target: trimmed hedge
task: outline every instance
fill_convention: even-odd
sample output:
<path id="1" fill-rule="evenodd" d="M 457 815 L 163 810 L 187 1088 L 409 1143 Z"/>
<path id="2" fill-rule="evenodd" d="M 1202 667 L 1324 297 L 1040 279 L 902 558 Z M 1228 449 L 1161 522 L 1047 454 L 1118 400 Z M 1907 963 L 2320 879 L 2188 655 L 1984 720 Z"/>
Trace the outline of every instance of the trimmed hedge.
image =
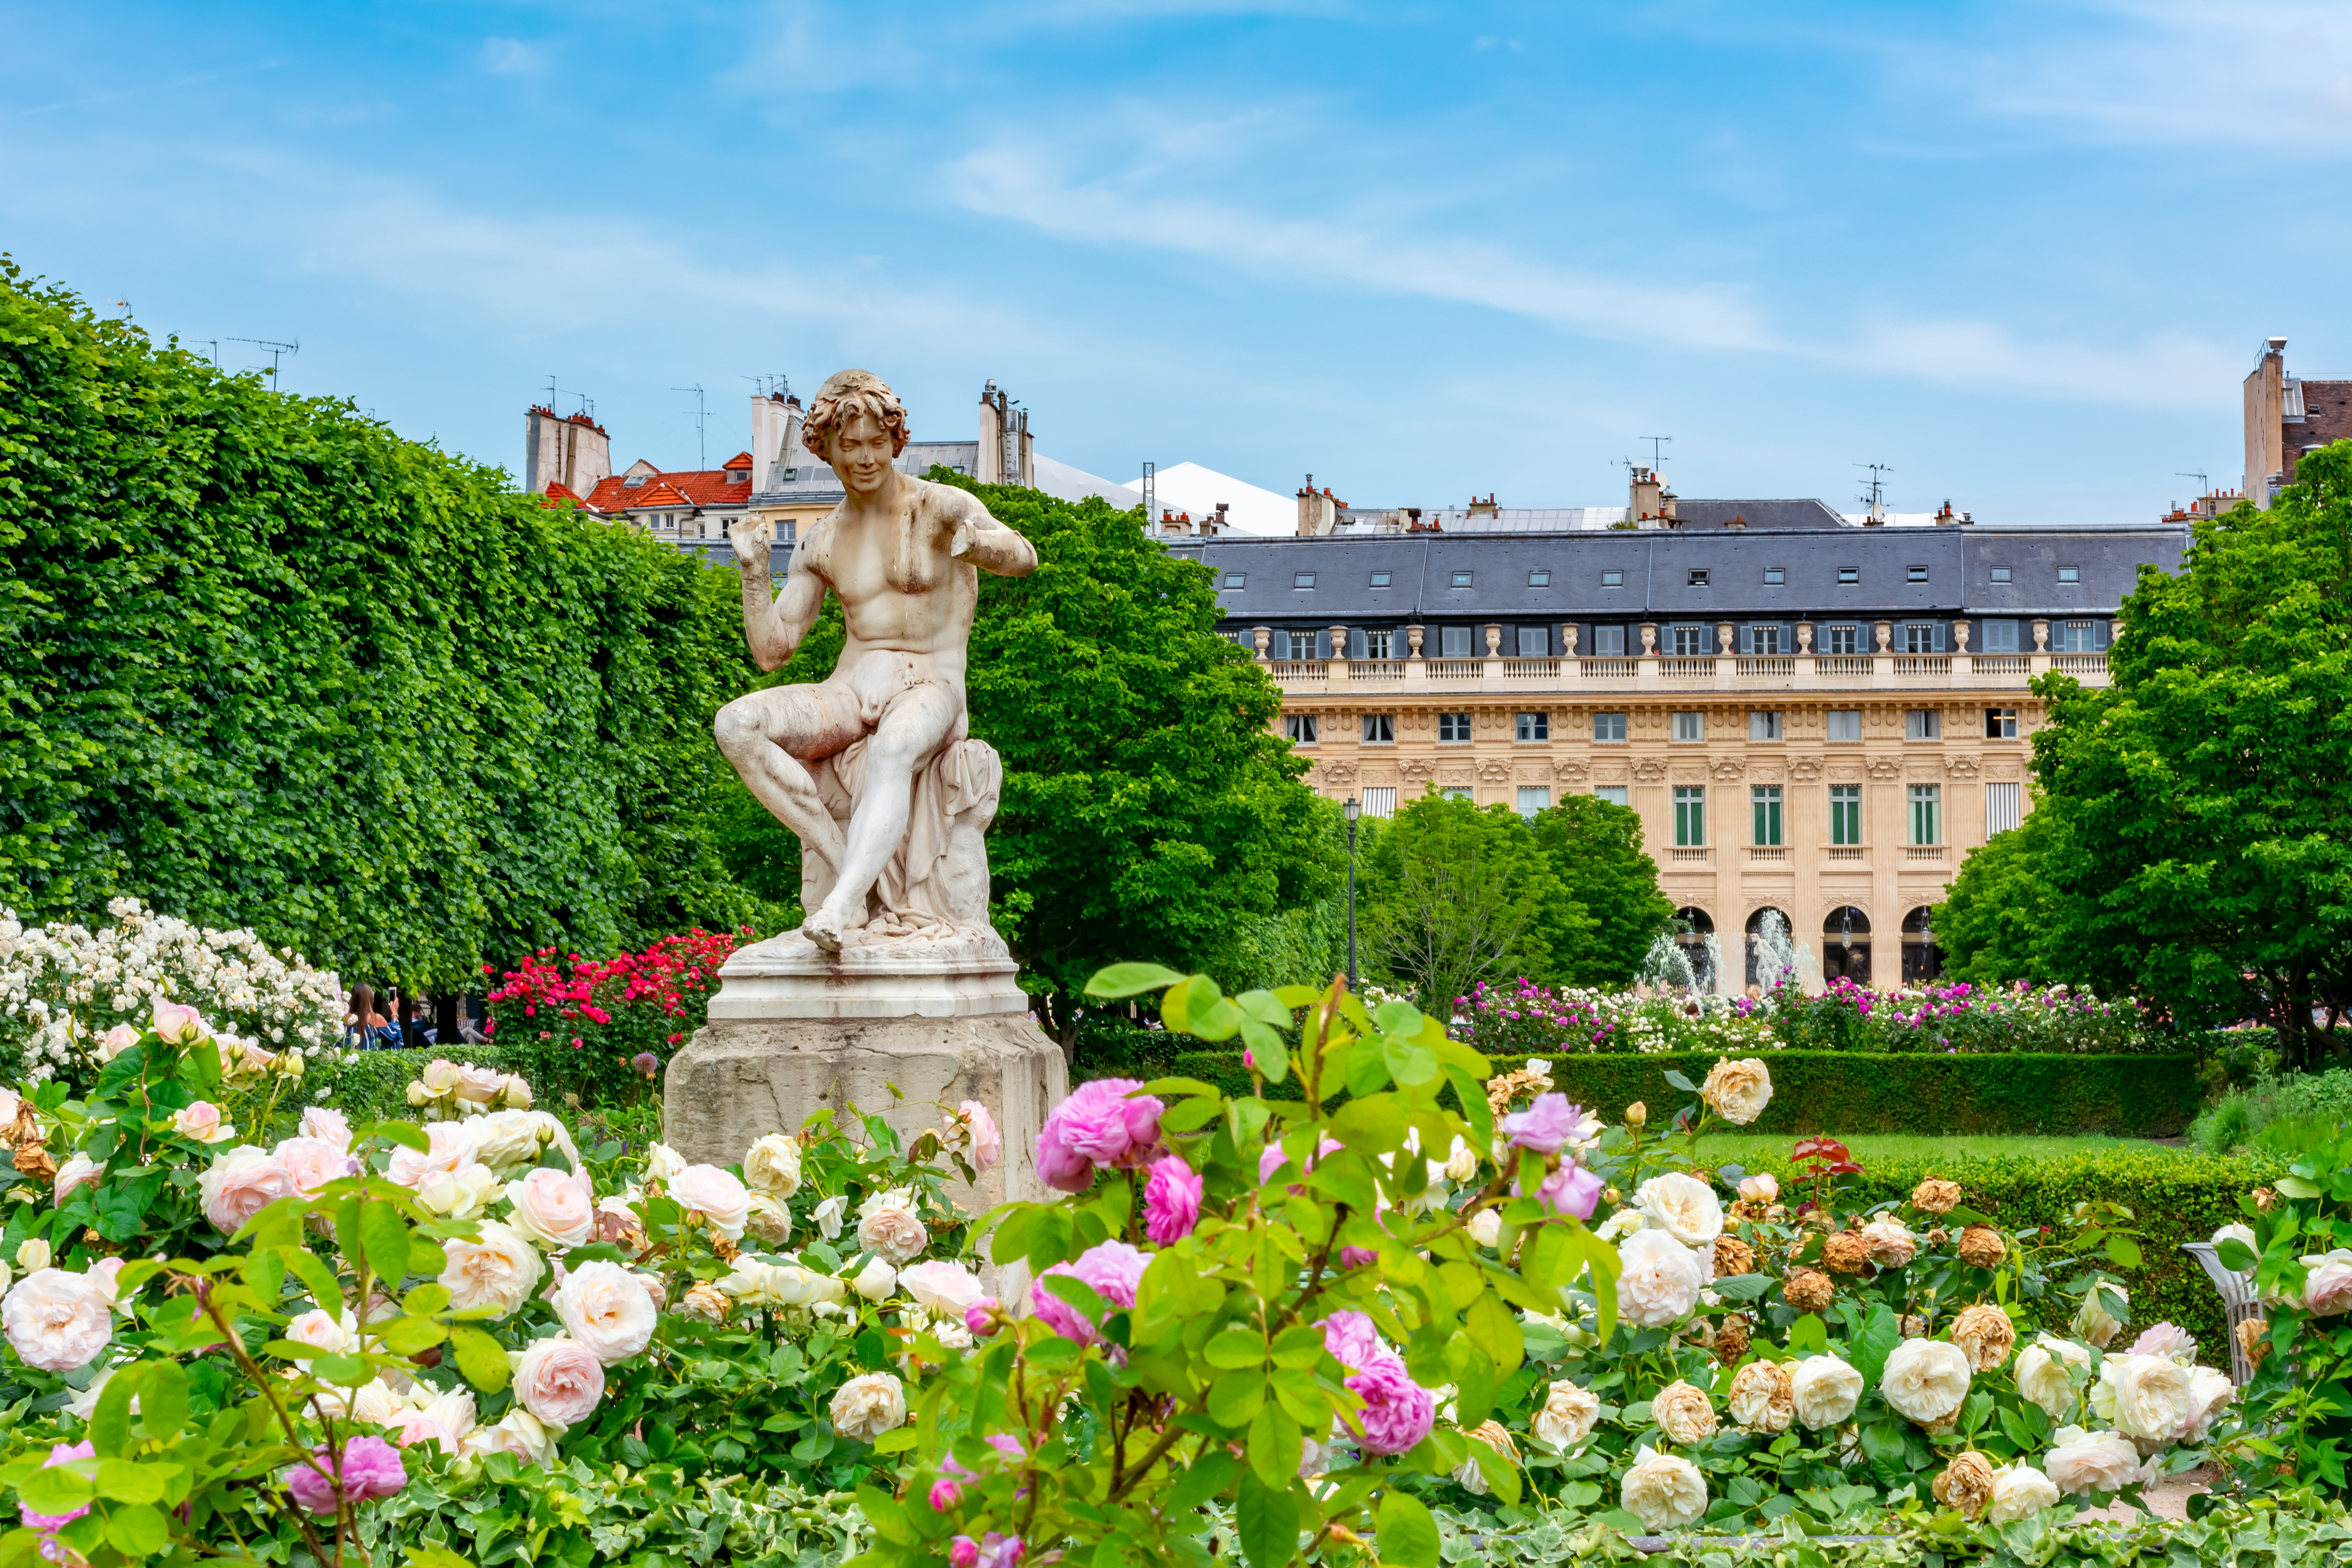
<path id="1" fill-rule="evenodd" d="M 436 1056 L 509 1073 L 529 1070 L 494 1045 L 459 1046 L 445 1052 L 436 1047 L 321 1052 L 307 1069 L 307 1100 L 341 1110 L 354 1127 L 373 1120 L 415 1120 L 405 1097 L 406 1086 Z M 546 1093 L 533 1079 L 534 1093 Z"/>
<path id="2" fill-rule="evenodd" d="M 2178 1136 L 2199 1113 L 2197 1059 L 2190 1056 L 1948 1055 L 1782 1051 L 1764 1054 L 1775 1086 L 1771 1104 L 1749 1131 L 1765 1132 L 2107 1133 L 2127 1136 Z M 1548 1056 L 1554 1080 L 1570 1098 L 1613 1121 L 1637 1100 L 1663 1117 L 1690 1099 L 1664 1083 L 1664 1072 L 1676 1070 L 1700 1082 L 1718 1056 L 1693 1053 Z M 1168 1071 L 1216 1084 L 1231 1096 L 1252 1092 L 1236 1052 L 1194 1052 L 1173 1057 Z M 1495 1073 L 1518 1068 L 1528 1057 L 1492 1057 Z M 1108 1068 L 1086 1076 L 1114 1076 L 1120 1069 Z"/>

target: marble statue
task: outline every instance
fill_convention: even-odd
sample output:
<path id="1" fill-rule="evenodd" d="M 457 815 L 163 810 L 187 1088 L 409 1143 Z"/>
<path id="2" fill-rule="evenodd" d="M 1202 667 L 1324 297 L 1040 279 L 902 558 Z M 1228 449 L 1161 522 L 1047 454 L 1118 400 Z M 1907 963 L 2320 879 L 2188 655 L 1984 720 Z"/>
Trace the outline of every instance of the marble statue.
<path id="1" fill-rule="evenodd" d="M 1036 568 L 1035 550 L 969 492 L 902 474 L 893 464 L 909 437 L 906 414 L 889 388 L 867 371 L 846 370 L 827 380 L 807 413 L 802 440 L 830 465 L 847 492 L 841 505 L 802 534 L 780 594 L 771 592 L 767 524 L 742 524 L 735 533 L 746 633 L 755 662 L 770 671 L 784 664 L 814 623 L 828 588 L 842 602 L 847 638 L 835 668 L 824 681 L 757 690 L 725 706 L 714 723 L 718 744 L 752 794 L 802 841 L 804 920 L 799 934 L 816 948 L 836 953 L 861 931 L 872 937 L 989 939 L 984 831 L 997 805 L 1002 767 L 992 748 L 969 737 L 964 680 L 968 643 L 978 599 L 977 571 L 1024 576 Z"/>

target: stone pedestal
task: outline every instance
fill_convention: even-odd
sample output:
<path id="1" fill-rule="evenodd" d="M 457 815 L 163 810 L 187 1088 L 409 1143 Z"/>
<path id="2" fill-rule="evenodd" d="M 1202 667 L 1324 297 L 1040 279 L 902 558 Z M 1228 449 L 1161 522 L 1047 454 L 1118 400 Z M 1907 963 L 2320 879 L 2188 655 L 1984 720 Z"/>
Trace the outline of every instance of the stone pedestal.
<path id="1" fill-rule="evenodd" d="M 761 1135 L 797 1130 L 813 1111 L 827 1107 L 882 1114 L 908 1140 L 966 1098 L 987 1105 L 1003 1137 L 1004 1160 L 972 1188 L 950 1191 L 975 1215 L 1003 1200 L 1050 1197 L 1034 1172 L 1034 1143 L 1045 1112 L 1068 1092 L 1062 1050 L 1028 1017 L 1028 1001 L 1013 981 L 1018 968 L 993 933 L 872 940 L 854 931 L 840 954 L 826 954 L 794 931 L 739 950 L 724 965 L 707 1024 L 671 1061 L 665 1084 L 664 1139 L 688 1161 L 730 1164 Z"/>

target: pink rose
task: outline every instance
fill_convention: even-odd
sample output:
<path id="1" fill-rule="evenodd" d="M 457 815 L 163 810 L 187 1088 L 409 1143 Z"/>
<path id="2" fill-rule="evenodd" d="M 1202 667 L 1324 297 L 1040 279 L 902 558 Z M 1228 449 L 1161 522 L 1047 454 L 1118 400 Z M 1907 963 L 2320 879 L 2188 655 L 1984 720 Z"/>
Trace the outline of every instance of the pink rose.
<path id="1" fill-rule="evenodd" d="M 1291 1159 L 1279 1143 L 1268 1144 L 1261 1154 L 1259 1162 L 1259 1180 L 1263 1185 Z M 1311 1171 L 1318 1160 L 1339 1151 L 1344 1146 L 1336 1139 L 1324 1138 L 1305 1163 L 1304 1170 Z M 1295 1194 L 1303 1189 L 1293 1186 L 1288 1190 Z"/>
<path id="2" fill-rule="evenodd" d="M 986 1338 L 994 1334 L 1000 1326 L 1002 1309 L 998 1298 L 986 1295 L 965 1310 L 964 1318 L 966 1328 L 977 1338 Z"/>
<path id="3" fill-rule="evenodd" d="M 155 998 L 152 1005 L 152 1026 L 155 1034 L 166 1042 L 184 1046 L 193 1044 L 205 1037 L 210 1032 L 197 1009 L 159 997 Z"/>
<path id="4" fill-rule="evenodd" d="M 588 1349 L 565 1337 L 554 1337 L 533 1342 L 521 1354 L 513 1371 L 516 1399 L 529 1414 L 553 1427 L 567 1427 L 590 1417 L 603 1398 L 605 1386 L 604 1366 Z"/>
<path id="5" fill-rule="evenodd" d="M 986 1172 L 1001 1161 L 1003 1151 L 1002 1134 L 986 1106 L 980 1101 L 968 1100 L 960 1103 L 959 1111 L 966 1120 L 971 1135 L 970 1156 L 976 1172 Z"/>
<path id="6" fill-rule="evenodd" d="M 1597 1174 L 1572 1163 L 1564 1163 L 1541 1184 L 1535 1195 L 1555 1212 L 1582 1219 L 1590 1219 L 1605 1184 Z"/>
<path id="7" fill-rule="evenodd" d="M 685 1167 L 670 1181 L 669 1194 L 684 1209 L 704 1215 L 714 1231 L 732 1241 L 740 1239 L 749 1219 L 749 1193 L 741 1182 L 719 1166 L 698 1164 Z"/>
<path id="8" fill-rule="evenodd" d="M 488 1104 L 498 1100 L 505 1092 L 507 1075 L 497 1070 L 467 1064 L 456 1069 L 455 1091 L 457 1099 L 481 1104 Z"/>
<path id="9" fill-rule="evenodd" d="M 89 1513 L 90 1508 L 86 1504 L 65 1514 L 56 1515 L 39 1515 L 20 1503 L 20 1521 L 23 1525 L 52 1534 Z M 54 1445 L 43 1468 L 57 1467 L 77 1459 L 96 1458 L 94 1444 L 90 1440 L 73 1445 Z M 52 1551 L 57 1542 L 44 1542 L 42 1554 L 45 1559 L 52 1559 Z"/>
<path id="10" fill-rule="evenodd" d="M 416 1188 L 429 1176 L 454 1174 L 466 1164 L 477 1163 L 477 1134 L 467 1122 L 436 1122 L 425 1127 L 429 1150 L 422 1152 L 404 1146 L 394 1150 L 385 1173 L 387 1179 L 404 1187 Z"/>
<path id="11" fill-rule="evenodd" d="M 1090 1185 L 1097 1170 L 1133 1168 L 1146 1163 L 1159 1144 L 1162 1101 L 1152 1096 L 1129 1094 L 1142 1087 L 1139 1079 L 1109 1079 L 1085 1082 L 1048 1114 L 1036 1145 L 1036 1169 L 1041 1179 L 1059 1191 L 1081 1192 Z"/>
<path id="12" fill-rule="evenodd" d="M 360 1163 L 331 1142 L 316 1137 L 299 1136 L 281 1141 L 273 1152 L 288 1173 L 297 1191 L 306 1197 L 314 1195 L 330 1182 L 357 1174 Z"/>
<path id="13" fill-rule="evenodd" d="M 1182 1156 L 1171 1154 L 1153 1163 L 1145 1192 L 1146 1235 L 1154 1245 L 1166 1246 L 1192 1234 L 1197 1222 L 1203 1194 L 1203 1182 Z"/>
<path id="14" fill-rule="evenodd" d="M 354 1503 L 395 1495 L 405 1486 L 406 1473 L 399 1449 L 380 1436 L 365 1436 L 351 1438 L 343 1447 L 340 1496 Z M 339 1512 L 338 1491 L 331 1452 L 322 1447 L 313 1452 L 310 1463 L 298 1464 L 284 1474 L 289 1489 L 299 1505 L 315 1515 L 331 1515 Z"/>
<path id="15" fill-rule="evenodd" d="M 338 1110 L 322 1106 L 313 1106 L 305 1110 L 300 1119 L 299 1131 L 301 1136 L 323 1142 L 342 1152 L 348 1152 L 352 1139 L 352 1131 L 346 1118 Z"/>
<path id="16" fill-rule="evenodd" d="M 1502 1119 L 1501 1129 L 1508 1145 L 1545 1155 L 1556 1154 L 1573 1139 L 1582 1117 L 1580 1108 L 1570 1103 L 1563 1093 L 1549 1093 L 1538 1096 L 1526 1111 L 1508 1114 Z"/>
<path id="17" fill-rule="evenodd" d="M 1332 1313 L 1322 1323 L 1326 1350 L 1350 1371 L 1366 1368 L 1381 1358 L 1396 1353 L 1384 1343 L 1368 1315 L 1358 1310 L 1344 1310 Z"/>
<path id="18" fill-rule="evenodd" d="M 1088 1249 L 1073 1263 L 1055 1264 L 1032 1287 L 1031 1300 L 1040 1319 L 1057 1333 L 1082 1345 L 1095 1342 L 1099 1337 L 1099 1326 L 1046 1287 L 1045 1279 L 1056 1275 L 1073 1276 L 1091 1289 L 1111 1309 L 1131 1309 L 1150 1258 L 1129 1245 L 1111 1239 Z"/>
<path id="19" fill-rule="evenodd" d="M 198 1100 L 173 1114 L 172 1121 L 174 1131 L 197 1142 L 209 1144 L 220 1142 L 234 1135 L 234 1127 L 225 1127 L 219 1108 L 207 1101 Z"/>
<path id="20" fill-rule="evenodd" d="M 233 1235 L 264 1208 L 282 1198 L 296 1195 L 299 1190 L 289 1171 L 276 1156 L 248 1145 L 240 1145 L 216 1159 L 199 1177 L 200 1198 L 206 1217 L 223 1235 Z"/>
<path id="21" fill-rule="evenodd" d="M 595 1226 L 595 1213 L 590 1195 L 575 1176 L 552 1169 L 540 1166 L 530 1171 L 519 1181 L 509 1184 L 506 1193 L 513 1206 L 511 1222 L 516 1228 L 544 1245 L 567 1247 L 585 1245 Z"/>
<path id="22" fill-rule="evenodd" d="M 1434 1415 L 1434 1395 L 1412 1379 L 1402 1358 L 1390 1352 L 1364 1370 L 1344 1379 L 1344 1385 L 1366 1402 L 1360 1415 L 1363 1431 L 1362 1448 L 1370 1455 L 1396 1455 L 1410 1450 L 1430 1433 Z"/>

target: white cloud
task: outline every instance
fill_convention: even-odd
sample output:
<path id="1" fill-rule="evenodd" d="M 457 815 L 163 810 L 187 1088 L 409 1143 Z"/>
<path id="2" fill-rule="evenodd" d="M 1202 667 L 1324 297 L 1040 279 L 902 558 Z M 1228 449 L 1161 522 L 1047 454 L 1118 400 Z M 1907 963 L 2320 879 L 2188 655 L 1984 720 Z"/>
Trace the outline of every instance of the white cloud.
<path id="1" fill-rule="evenodd" d="M 544 48 L 516 38 L 494 37 L 485 39 L 478 57 L 482 68 L 495 75 L 526 76 L 541 74 L 548 68 L 549 61 Z"/>

